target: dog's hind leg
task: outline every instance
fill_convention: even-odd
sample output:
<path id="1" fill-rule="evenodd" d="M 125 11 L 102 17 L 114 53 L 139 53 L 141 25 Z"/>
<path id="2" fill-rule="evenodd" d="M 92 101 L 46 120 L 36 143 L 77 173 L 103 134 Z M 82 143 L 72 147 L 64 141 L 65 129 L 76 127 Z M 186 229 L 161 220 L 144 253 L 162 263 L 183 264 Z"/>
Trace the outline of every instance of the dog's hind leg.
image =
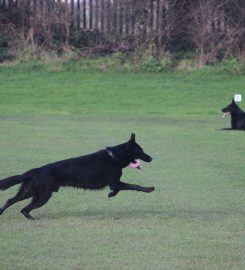
<path id="1" fill-rule="evenodd" d="M 14 197 L 7 200 L 7 201 L 0 209 L 0 215 L 9 207 L 16 203 L 17 202 L 27 199 L 31 197 L 31 194 L 28 186 L 24 184 L 23 184 L 20 189 Z"/>
<path id="2" fill-rule="evenodd" d="M 52 192 L 50 191 L 44 191 L 46 192 L 36 193 L 37 194 L 33 195 L 33 198 L 30 204 L 25 207 L 21 210 L 21 212 L 26 218 L 30 219 L 34 219 L 30 214 L 31 211 L 42 206 L 46 203 L 47 203 L 51 196 L 52 196 Z"/>

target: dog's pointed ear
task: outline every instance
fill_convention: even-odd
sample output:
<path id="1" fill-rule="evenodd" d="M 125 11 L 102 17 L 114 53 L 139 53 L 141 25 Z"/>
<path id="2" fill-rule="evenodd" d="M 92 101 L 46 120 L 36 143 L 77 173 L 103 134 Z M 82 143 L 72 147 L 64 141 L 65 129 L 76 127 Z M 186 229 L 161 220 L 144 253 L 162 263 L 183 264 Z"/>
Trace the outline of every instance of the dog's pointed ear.
<path id="1" fill-rule="evenodd" d="M 127 143 L 127 149 L 130 149 L 131 145 L 132 147 L 135 142 L 135 134 L 133 133 L 131 133 L 131 136 L 128 142 Z"/>
<path id="2" fill-rule="evenodd" d="M 131 133 L 130 141 L 133 142 L 135 142 L 135 133 Z"/>
<path id="3" fill-rule="evenodd" d="M 233 105 L 235 102 L 234 97 L 232 100 Z"/>

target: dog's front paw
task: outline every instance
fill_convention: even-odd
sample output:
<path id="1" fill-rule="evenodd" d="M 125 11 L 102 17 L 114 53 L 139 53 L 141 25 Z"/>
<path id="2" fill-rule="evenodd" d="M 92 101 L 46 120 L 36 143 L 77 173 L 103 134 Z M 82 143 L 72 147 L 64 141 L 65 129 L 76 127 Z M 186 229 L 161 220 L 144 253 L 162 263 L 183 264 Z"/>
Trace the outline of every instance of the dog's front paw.
<path id="1" fill-rule="evenodd" d="M 154 191 L 156 189 L 153 187 L 149 187 L 148 190 L 149 193 Z"/>
<path id="2" fill-rule="evenodd" d="M 113 193 L 114 192 L 110 192 L 109 194 L 108 192 L 108 198 L 115 196 Z"/>
<path id="3" fill-rule="evenodd" d="M 108 194 L 108 198 L 116 196 L 119 191 L 118 190 L 114 190 Z"/>

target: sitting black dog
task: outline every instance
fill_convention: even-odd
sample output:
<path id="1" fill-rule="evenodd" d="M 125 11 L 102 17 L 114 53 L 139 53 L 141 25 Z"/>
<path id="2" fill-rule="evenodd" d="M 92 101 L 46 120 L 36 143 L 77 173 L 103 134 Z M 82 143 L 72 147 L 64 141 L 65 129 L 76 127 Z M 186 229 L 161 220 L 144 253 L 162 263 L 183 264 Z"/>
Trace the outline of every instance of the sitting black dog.
<path id="1" fill-rule="evenodd" d="M 73 187 L 86 189 L 97 190 L 109 186 L 112 191 L 108 195 L 108 197 L 112 197 L 122 190 L 134 190 L 148 193 L 154 191 L 154 187 L 143 187 L 138 185 L 126 183 L 120 181 L 122 174 L 122 169 L 132 163 L 136 163 L 136 159 L 140 159 L 146 162 L 151 162 L 152 158 L 144 152 L 142 148 L 135 142 L 135 134 L 132 134 L 130 140 L 126 142 L 112 147 L 108 147 L 95 153 L 52 163 L 46 165 L 26 172 L 20 175 L 11 176 L 0 181 L 0 190 L 4 190 L 17 184 L 21 184 L 20 188 L 16 195 L 7 201 L 4 206 L 0 208 L 0 215 L 9 207 L 15 203 L 32 197 L 32 201 L 20 211 L 27 219 L 34 219 L 30 214 L 31 211 L 42 206 L 48 202 L 53 192 L 57 192 L 60 187 L 70 186 Z"/>
<path id="2" fill-rule="evenodd" d="M 234 98 L 231 103 L 226 107 L 222 109 L 222 111 L 224 114 L 223 116 L 225 117 L 229 115 L 231 116 L 231 129 L 234 130 L 245 130 L 245 112 L 239 108 L 239 106 L 235 103 Z"/>

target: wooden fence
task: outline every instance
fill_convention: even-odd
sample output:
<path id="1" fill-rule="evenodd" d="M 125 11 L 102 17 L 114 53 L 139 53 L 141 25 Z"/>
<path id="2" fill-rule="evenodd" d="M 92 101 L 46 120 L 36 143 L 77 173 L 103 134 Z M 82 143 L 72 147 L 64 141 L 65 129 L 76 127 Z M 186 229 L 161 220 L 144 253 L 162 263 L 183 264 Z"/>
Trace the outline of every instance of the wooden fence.
<path id="1" fill-rule="evenodd" d="M 0 8 L 12 8 L 16 7 L 23 8 L 28 8 L 33 17 L 35 19 L 41 8 L 43 17 L 45 13 L 48 18 L 53 10 L 58 8 L 61 6 L 67 10 L 69 17 L 70 26 L 76 29 L 92 30 L 96 29 L 104 33 L 116 35 L 118 36 L 151 35 L 161 30 L 161 26 L 166 20 L 168 13 L 168 6 L 169 0 L 150 0 L 146 1 L 142 0 L 0 0 Z"/>
<path id="2" fill-rule="evenodd" d="M 95 30 L 113 38 L 114 41 L 127 40 L 126 42 L 137 41 L 137 44 L 143 44 L 149 42 L 159 48 L 170 51 L 192 50 L 201 54 L 213 52 L 213 47 L 217 51 L 216 56 L 230 54 L 233 52 L 244 51 L 245 37 L 245 0 L 143 0 L 0 0 L 0 12 L 3 10 L 18 10 L 21 19 L 16 23 L 23 28 L 23 32 L 34 31 L 52 31 L 55 27 L 60 26 L 61 30 L 65 37 L 66 42 L 68 45 L 70 33 L 74 30 L 90 31 L 97 34 Z"/>

